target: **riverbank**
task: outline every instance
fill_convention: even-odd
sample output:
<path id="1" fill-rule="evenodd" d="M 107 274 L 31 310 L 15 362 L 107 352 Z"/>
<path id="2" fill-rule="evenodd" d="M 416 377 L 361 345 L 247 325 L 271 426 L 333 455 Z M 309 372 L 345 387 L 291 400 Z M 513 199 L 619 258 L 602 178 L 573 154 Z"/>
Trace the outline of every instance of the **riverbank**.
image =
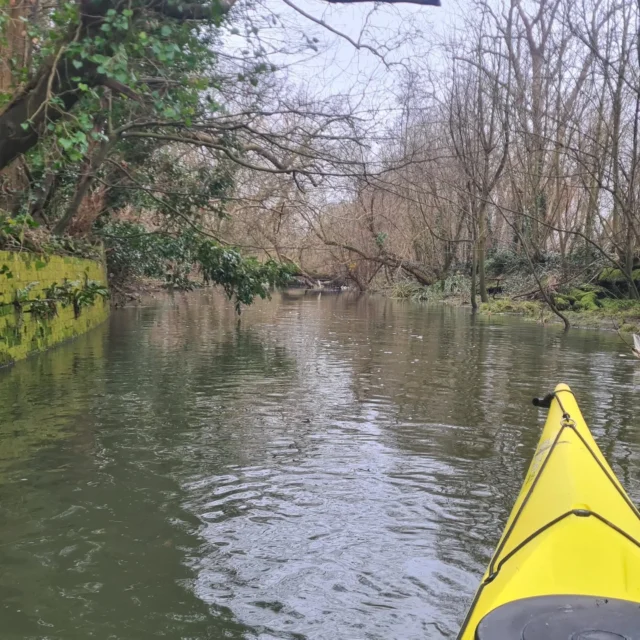
<path id="1" fill-rule="evenodd" d="M 611 299 L 603 301 L 604 305 L 595 309 L 571 310 L 561 311 L 568 319 L 572 327 L 581 328 L 611 330 L 627 333 L 640 332 L 640 301 Z M 486 315 L 520 315 L 524 317 L 544 324 L 549 323 L 561 323 L 560 317 L 554 314 L 546 303 L 539 301 L 521 301 L 508 298 L 498 298 L 479 305 L 479 313 Z"/>
<path id="2" fill-rule="evenodd" d="M 573 287 L 557 287 L 548 291 L 557 307 L 568 319 L 572 327 L 618 331 L 626 333 L 640 332 L 640 301 L 616 296 L 615 291 L 605 286 L 608 282 L 604 281 L 600 283 L 585 282 L 579 283 L 573 282 Z M 500 279 L 490 288 L 491 294 L 489 302 L 481 303 L 478 295 L 478 312 L 482 315 L 518 315 L 542 324 L 561 323 L 561 319 L 554 313 L 525 276 L 517 275 Z M 457 275 L 425 288 L 411 283 L 401 283 L 379 291 L 383 295 L 415 302 L 440 303 L 452 306 L 470 306 L 470 278 Z"/>

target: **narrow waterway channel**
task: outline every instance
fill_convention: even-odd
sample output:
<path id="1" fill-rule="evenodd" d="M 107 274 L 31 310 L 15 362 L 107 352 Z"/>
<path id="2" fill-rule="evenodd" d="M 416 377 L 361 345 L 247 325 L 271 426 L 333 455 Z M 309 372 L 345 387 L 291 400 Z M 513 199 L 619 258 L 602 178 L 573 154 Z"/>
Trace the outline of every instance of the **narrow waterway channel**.
<path id="1" fill-rule="evenodd" d="M 381 298 L 348 295 L 279 297 L 244 311 L 240 321 L 218 295 L 204 292 L 152 300 L 140 307 L 116 311 L 109 322 L 76 341 L 0 371 L 0 613 L 3 639 L 213 639 L 406 640 L 454 638 L 470 599 L 505 522 L 537 440 L 543 415 L 530 401 L 563 380 L 573 387 L 595 436 L 633 500 L 640 501 L 640 361 L 630 357 L 616 334 L 545 327 L 515 318 L 472 318 L 467 310 L 412 305 Z"/>

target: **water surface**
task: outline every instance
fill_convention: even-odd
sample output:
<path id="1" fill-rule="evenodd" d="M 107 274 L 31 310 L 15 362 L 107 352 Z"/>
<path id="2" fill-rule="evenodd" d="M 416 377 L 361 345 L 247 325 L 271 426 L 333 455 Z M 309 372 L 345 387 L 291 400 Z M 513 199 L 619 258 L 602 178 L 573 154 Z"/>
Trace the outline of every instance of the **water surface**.
<path id="1" fill-rule="evenodd" d="M 3 639 L 220 639 L 399 640 L 454 638 L 514 500 L 539 434 L 542 416 L 529 401 L 564 380 L 573 387 L 601 447 L 633 498 L 640 499 L 640 427 L 637 418 L 640 366 L 614 333 L 575 330 L 565 336 L 556 325 L 544 327 L 515 318 L 472 318 L 466 309 L 417 306 L 375 297 L 335 296 L 277 297 L 245 311 L 239 320 L 220 297 L 207 292 L 154 299 L 142 306 L 115 312 L 110 322 L 78 340 L 0 372 L 0 616 Z"/>

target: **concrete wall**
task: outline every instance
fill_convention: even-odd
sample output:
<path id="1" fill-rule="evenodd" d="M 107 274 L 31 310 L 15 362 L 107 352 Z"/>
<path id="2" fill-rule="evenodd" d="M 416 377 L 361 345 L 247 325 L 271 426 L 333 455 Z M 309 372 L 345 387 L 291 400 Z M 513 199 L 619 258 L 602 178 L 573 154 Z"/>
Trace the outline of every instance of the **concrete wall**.
<path id="1" fill-rule="evenodd" d="M 14 303 L 18 291 L 31 286 L 28 292 L 28 300 L 45 297 L 44 290 L 55 283 L 62 285 L 65 281 L 78 282 L 81 287 L 86 279 L 98 281 L 106 286 L 106 270 L 102 262 L 71 257 L 53 256 L 41 256 L 26 252 L 21 253 L 0 251 L 0 366 L 10 364 L 31 354 L 51 347 L 61 342 L 85 333 L 105 320 L 109 314 L 109 302 L 98 296 L 92 306 L 83 308 L 77 318 L 71 305 L 65 308 L 57 304 L 57 314 L 51 319 L 38 318 L 29 313 L 29 302 L 22 303 L 22 310 L 17 310 Z"/>

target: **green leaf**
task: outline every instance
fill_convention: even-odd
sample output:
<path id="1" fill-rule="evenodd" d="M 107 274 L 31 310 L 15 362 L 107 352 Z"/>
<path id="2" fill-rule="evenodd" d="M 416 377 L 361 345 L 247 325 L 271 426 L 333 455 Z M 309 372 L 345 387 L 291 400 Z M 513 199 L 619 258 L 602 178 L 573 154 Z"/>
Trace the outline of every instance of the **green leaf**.
<path id="1" fill-rule="evenodd" d="M 163 25 L 161 29 L 161 35 L 165 37 L 171 35 L 172 31 L 172 29 L 167 25 Z"/>
<path id="2" fill-rule="evenodd" d="M 124 9 L 122 13 L 125 17 L 129 17 L 128 18 L 133 16 L 133 11 L 130 9 Z"/>
<path id="3" fill-rule="evenodd" d="M 83 64 L 83 62 L 79 60 L 74 59 L 73 61 L 72 59 L 72 65 L 77 69 L 78 69 L 82 68 Z"/>

